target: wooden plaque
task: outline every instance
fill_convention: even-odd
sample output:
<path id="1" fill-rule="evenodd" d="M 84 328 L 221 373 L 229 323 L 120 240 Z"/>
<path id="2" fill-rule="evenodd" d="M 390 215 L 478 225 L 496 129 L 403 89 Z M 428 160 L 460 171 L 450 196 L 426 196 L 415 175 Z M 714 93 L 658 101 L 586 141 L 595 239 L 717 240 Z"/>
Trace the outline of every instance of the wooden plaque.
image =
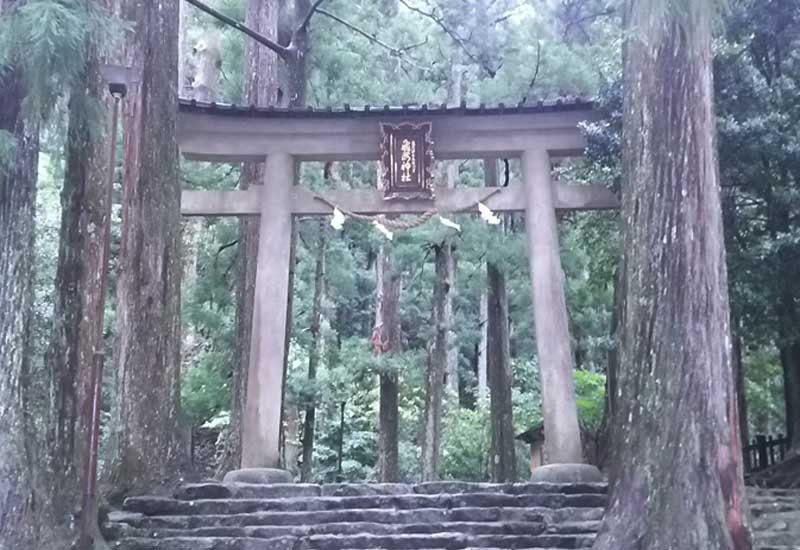
<path id="1" fill-rule="evenodd" d="M 434 159 L 432 133 L 432 124 L 428 122 L 419 124 L 404 123 L 397 125 L 380 123 L 382 139 L 381 154 L 384 194 L 384 199 L 425 199 L 432 200 L 434 196 L 433 175 L 433 163 Z"/>

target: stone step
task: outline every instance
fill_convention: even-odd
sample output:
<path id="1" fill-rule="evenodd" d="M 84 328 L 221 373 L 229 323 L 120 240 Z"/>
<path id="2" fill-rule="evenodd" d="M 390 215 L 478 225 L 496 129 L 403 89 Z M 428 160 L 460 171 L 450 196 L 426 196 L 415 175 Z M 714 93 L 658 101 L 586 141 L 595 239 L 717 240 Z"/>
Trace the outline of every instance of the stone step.
<path id="1" fill-rule="evenodd" d="M 789 512 L 782 512 L 765 515 L 754 518 L 752 524 L 754 530 L 761 531 L 791 531 L 800 533 L 800 511 L 793 511 Z M 797 542 L 800 543 L 800 538 Z"/>
<path id="2" fill-rule="evenodd" d="M 750 507 L 751 513 L 754 518 L 758 518 L 766 516 L 772 516 L 778 514 L 800 514 L 800 508 L 797 504 L 782 502 L 763 502 L 761 503 L 751 503 Z"/>
<path id="3" fill-rule="evenodd" d="M 208 482 L 184 485 L 175 492 L 174 498 L 180 500 L 215 499 L 266 499 L 312 497 L 343 497 L 393 495 L 445 495 L 477 493 L 487 493 L 517 495 L 534 494 L 606 494 L 608 485 L 602 483 L 577 483 L 573 484 L 531 483 L 500 484 L 459 482 L 431 482 L 414 485 L 408 484 L 337 484 L 327 485 L 305 484 L 260 484 Z"/>
<path id="4" fill-rule="evenodd" d="M 192 529 L 155 529 L 122 527 L 121 532 L 122 537 L 147 538 L 203 537 L 256 538 L 277 538 L 285 536 L 306 537 L 316 535 L 356 535 L 360 534 L 383 535 L 408 534 L 431 534 L 443 532 L 461 533 L 467 535 L 538 535 L 548 531 L 559 535 L 558 530 L 550 531 L 544 522 L 468 522 L 401 524 L 354 522 L 352 523 L 330 523 L 319 525 L 272 526 L 220 527 L 204 527 Z"/>
<path id="5" fill-rule="evenodd" d="M 777 547 L 781 547 L 800 548 L 800 538 L 797 533 L 764 533 L 756 532 L 754 538 L 755 545 L 758 549 Z"/>
<path id="6" fill-rule="evenodd" d="M 602 519 L 604 509 L 600 507 L 592 508 L 579 508 L 567 507 L 555 509 L 539 507 L 523 508 L 516 507 L 510 508 L 496 507 L 484 508 L 460 507 L 451 509 L 437 508 L 424 508 L 408 510 L 380 509 L 354 509 L 313 512 L 256 512 L 232 514 L 198 515 L 160 515 L 150 516 L 138 513 L 114 512 L 109 515 L 110 522 L 124 524 L 139 528 L 164 529 L 192 529 L 201 527 L 281 526 L 321 525 L 328 523 L 354 523 L 359 522 L 389 524 L 405 524 L 426 523 L 441 524 L 451 522 L 538 522 L 553 523 L 598 521 Z"/>
<path id="7" fill-rule="evenodd" d="M 607 497 L 603 494 L 560 494 L 552 493 L 512 495 L 503 493 L 467 493 L 463 494 L 423 495 L 417 494 L 337 497 L 259 499 L 218 499 L 180 500 L 171 498 L 146 496 L 127 498 L 123 505 L 123 510 L 151 515 L 237 514 L 264 511 L 315 511 L 374 508 L 404 510 L 423 508 L 503 507 L 592 508 L 605 506 Z"/>
<path id="8" fill-rule="evenodd" d="M 380 549 L 385 550 L 430 549 L 501 548 L 543 548 L 573 549 L 590 547 L 595 535 L 469 535 L 445 532 L 433 534 L 375 535 L 368 534 L 348 535 L 317 535 L 306 537 L 295 537 L 289 536 L 262 539 L 256 538 L 182 537 L 157 539 L 139 538 L 127 538 L 115 543 L 114 548 L 121 550 L 314 550 Z"/>
<path id="9" fill-rule="evenodd" d="M 748 487 L 747 492 L 749 495 L 760 496 L 764 495 L 772 497 L 791 497 L 800 500 L 800 489 L 764 489 L 760 487 Z"/>
<path id="10" fill-rule="evenodd" d="M 766 495 L 760 496 L 750 496 L 748 500 L 753 504 L 761 504 L 778 503 L 790 505 L 800 508 L 800 498 L 784 496 L 778 496 L 770 497 Z"/>
<path id="11" fill-rule="evenodd" d="M 133 527 L 125 523 L 110 524 L 111 537 L 117 539 L 126 537 L 141 538 L 210 537 L 249 538 L 277 538 L 286 536 L 305 537 L 316 535 L 355 535 L 359 534 L 382 535 L 430 534 L 445 532 L 458 533 L 466 535 L 539 535 L 543 534 L 574 535 L 597 533 L 601 522 L 571 522 L 559 523 L 502 521 L 504 522 L 460 522 L 400 524 L 359 522 L 329 523 L 314 525 L 228 526 L 201 527 L 186 529 Z"/>

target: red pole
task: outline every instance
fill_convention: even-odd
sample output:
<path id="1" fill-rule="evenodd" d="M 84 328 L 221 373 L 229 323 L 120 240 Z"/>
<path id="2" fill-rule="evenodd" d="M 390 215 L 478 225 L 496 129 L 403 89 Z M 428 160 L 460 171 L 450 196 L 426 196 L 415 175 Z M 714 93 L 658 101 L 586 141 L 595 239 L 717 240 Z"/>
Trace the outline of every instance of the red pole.
<path id="1" fill-rule="evenodd" d="M 106 185 L 107 199 L 105 216 L 106 220 L 103 237 L 103 249 L 99 296 L 96 314 L 98 322 L 91 374 L 91 405 L 87 443 L 88 451 L 85 469 L 84 488 L 81 510 L 81 522 L 77 550 L 91 550 L 94 546 L 94 537 L 97 520 L 97 510 L 96 493 L 101 407 L 101 389 L 105 355 L 104 328 L 104 316 L 107 288 L 114 175 L 115 171 L 119 105 L 124 92 L 112 91 L 113 100 L 108 171 Z"/>

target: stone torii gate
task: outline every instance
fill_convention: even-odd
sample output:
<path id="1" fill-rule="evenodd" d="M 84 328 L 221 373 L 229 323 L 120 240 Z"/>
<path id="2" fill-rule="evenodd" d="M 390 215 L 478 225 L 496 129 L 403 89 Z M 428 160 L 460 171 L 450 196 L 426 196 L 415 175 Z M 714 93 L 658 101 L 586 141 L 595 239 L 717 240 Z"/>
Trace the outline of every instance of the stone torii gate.
<path id="1" fill-rule="evenodd" d="M 594 118 L 591 101 L 561 101 L 511 107 L 418 107 L 328 110 L 243 107 L 180 101 L 179 142 L 181 153 L 188 159 L 221 162 L 264 161 L 264 185 L 235 191 L 183 191 L 181 213 L 188 216 L 261 215 L 251 347 L 242 441 L 242 468 L 278 468 L 282 386 L 289 286 L 290 241 L 294 216 L 332 215 L 331 203 L 356 214 L 386 214 L 423 213 L 435 208 L 443 212 L 476 211 L 479 200 L 496 212 L 525 211 L 529 266 L 532 278 L 535 329 L 541 382 L 548 462 L 558 464 L 573 464 L 583 462 L 573 377 L 572 355 L 559 249 L 556 210 L 614 209 L 619 206 L 617 197 L 604 187 L 562 184 L 551 181 L 552 159 L 581 155 L 585 145 L 578 124 Z M 296 163 L 306 161 L 378 161 L 382 138 L 379 123 L 422 123 L 431 122 L 436 159 L 473 159 L 520 158 L 524 185 L 501 188 L 468 188 L 436 189 L 436 198 L 386 201 L 381 190 L 348 190 L 326 191 L 322 202 L 315 194 L 295 184 Z"/>

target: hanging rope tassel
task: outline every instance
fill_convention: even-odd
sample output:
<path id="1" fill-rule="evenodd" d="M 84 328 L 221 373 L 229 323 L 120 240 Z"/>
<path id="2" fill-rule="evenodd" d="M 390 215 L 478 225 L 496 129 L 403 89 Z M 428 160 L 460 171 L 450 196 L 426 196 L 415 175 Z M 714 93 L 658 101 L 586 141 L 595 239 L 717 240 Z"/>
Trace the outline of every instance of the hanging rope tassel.
<path id="1" fill-rule="evenodd" d="M 426 211 L 414 219 L 392 219 L 386 218 L 385 214 L 372 215 L 360 214 L 346 210 L 319 194 L 314 194 L 314 199 L 331 207 L 336 229 L 340 229 L 344 222 L 342 215 L 355 219 L 370 222 L 374 224 L 379 224 L 391 232 L 398 231 L 404 231 L 417 228 L 428 223 L 435 215 L 441 215 L 440 210 L 435 208 Z M 492 212 L 483 204 L 490 198 L 503 190 L 497 187 L 480 200 L 463 208 L 452 211 L 456 214 L 479 208 L 484 219 L 490 224 L 497 223 L 488 219 L 484 211 Z M 453 225 L 445 224 L 450 227 Z"/>

